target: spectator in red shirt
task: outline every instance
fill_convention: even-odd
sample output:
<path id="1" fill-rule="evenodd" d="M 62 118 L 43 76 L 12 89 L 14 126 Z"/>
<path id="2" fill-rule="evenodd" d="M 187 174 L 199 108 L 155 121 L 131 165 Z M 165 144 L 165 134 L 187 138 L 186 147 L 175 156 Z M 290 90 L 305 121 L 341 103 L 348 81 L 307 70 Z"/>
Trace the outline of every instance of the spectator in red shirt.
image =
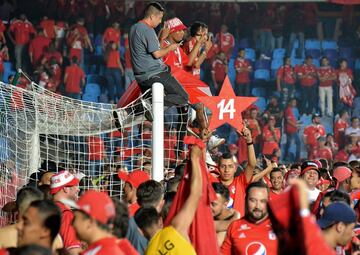
<path id="1" fill-rule="evenodd" d="M 223 82 L 228 72 L 228 67 L 227 58 L 224 52 L 220 52 L 216 57 L 212 64 L 212 72 L 211 70 L 213 85 L 213 89 L 216 95 L 218 94 L 221 88 Z"/>
<path id="2" fill-rule="evenodd" d="M 345 138 L 346 138 L 345 134 L 345 130 L 349 127 L 348 120 L 349 122 L 349 114 L 347 110 L 342 110 L 340 113 L 340 117 L 336 122 L 335 120 L 334 129 L 334 137 L 335 141 L 339 146 L 341 148 L 344 146 L 345 142 Z"/>
<path id="3" fill-rule="evenodd" d="M 284 175 L 280 168 L 276 167 L 270 172 L 270 178 L 271 186 L 270 190 L 269 195 L 270 200 L 275 198 L 283 191 L 284 183 Z"/>
<path id="4" fill-rule="evenodd" d="M 252 72 L 252 68 L 251 64 L 249 60 L 245 59 L 245 50 L 243 49 L 239 49 L 238 54 L 238 56 L 234 63 L 236 72 L 236 81 L 235 94 L 238 96 L 250 96 L 250 72 Z"/>
<path id="5" fill-rule="evenodd" d="M 250 114 L 249 118 L 245 119 L 247 126 L 250 130 L 251 132 L 254 145 L 256 154 L 257 153 L 259 153 L 260 138 L 261 132 L 261 128 L 258 119 L 258 110 L 257 108 L 254 108 L 250 109 Z"/>
<path id="6" fill-rule="evenodd" d="M 332 134 L 327 134 L 326 138 L 326 142 L 325 145 L 331 149 L 333 157 L 337 152 L 338 152 L 339 148 L 338 144 L 336 143 L 334 139 L 334 135 Z"/>
<path id="7" fill-rule="evenodd" d="M 337 103 L 338 107 L 352 107 L 354 97 L 355 97 L 356 93 L 355 89 L 353 87 L 352 83 L 354 79 L 353 73 L 351 69 L 349 68 L 348 67 L 347 60 L 343 59 L 339 60 L 340 67 L 337 71 L 338 79 L 338 89 L 335 90 L 338 92 L 335 96 L 335 99 Z"/>
<path id="8" fill-rule="evenodd" d="M 124 42 L 125 52 L 125 90 L 129 87 L 129 86 L 135 79 L 133 70 L 131 62 L 131 56 L 129 46 L 128 32 L 125 32 L 124 35 L 125 44 Z"/>
<path id="9" fill-rule="evenodd" d="M 278 240 L 272 228 L 268 214 L 269 189 L 268 189 L 267 185 L 262 182 L 254 182 L 249 185 L 246 190 L 246 213 L 244 217 L 231 223 L 228 229 L 224 243 L 222 244 L 220 253 L 223 255 L 246 254 L 263 254 L 274 255 L 278 254 Z"/>
<path id="10" fill-rule="evenodd" d="M 71 61 L 71 65 L 67 67 L 66 67 L 65 71 L 64 80 L 65 88 L 65 92 L 67 96 L 75 99 L 81 99 L 82 89 L 85 84 L 85 74 L 84 72 L 78 64 L 78 59 L 74 56 Z"/>
<path id="11" fill-rule="evenodd" d="M 319 94 L 320 104 L 321 114 L 323 115 L 332 116 L 333 112 L 333 84 L 334 82 L 337 78 L 335 70 L 329 65 L 329 60 L 325 57 L 324 56 L 321 60 L 321 66 L 317 71 L 317 72 L 319 79 Z M 325 100 L 326 102 L 326 108 L 325 105 Z"/>
<path id="12" fill-rule="evenodd" d="M 44 35 L 44 29 L 40 28 L 36 37 L 30 41 L 29 48 L 29 52 L 30 60 L 34 68 L 36 68 L 40 63 L 47 48 L 49 47 L 51 40 Z"/>
<path id="13" fill-rule="evenodd" d="M 111 42 L 115 42 L 117 45 L 119 49 L 120 47 L 120 41 L 121 35 L 120 30 L 120 26 L 118 22 L 114 22 L 111 27 L 108 27 L 105 31 L 103 35 L 103 39 L 102 46 L 103 44 L 103 49 L 106 49 L 107 44 Z"/>
<path id="14" fill-rule="evenodd" d="M 312 58 L 311 56 L 307 56 L 305 60 L 305 63 L 299 67 L 298 66 L 297 74 L 299 78 L 301 87 L 302 98 L 302 102 L 301 111 L 304 114 L 308 114 L 308 115 L 312 114 L 313 110 L 315 109 L 315 105 L 317 101 L 316 98 L 316 91 L 317 77 L 316 68 L 312 63 Z"/>
<path id="15" fill-rule="evenodd" d="M 231 55 L 235 44 L 235 40 L 233 35 L 232 34 L 228 32 L 228 28 L 227 25 L 223 24 L 222 26 L 221 24 L 221 30 L 220 32 L 216 34 L 215 39 L 216 44 L 218 44 L 221 52 L 222 51 L 223 51 L 228 59 L 229 59 Z"/>
<path id="16" fill-rule="evenodd" d="M 41 64 L 45 65 L 49 65 L 51 59 L 54 58 L 56 59 L 57 63 L 61 66 L 63 62 L 63 58 L 60 52 L 58 51 L 57 50 L 54 42 L 51 42 L 49 45 L 48 49 L 44 52 L 44 55 L 42 59 Z"/>
<path id="17" fill-rule="evenodd" d="M 31 22 L 27 20 L 25 14 L 21 14 L 19 19 L 15 20 L 10 26 L 8 35 L 11 41 L 15 46 L 15 51 L 16 69 L 21 68 L 25 69 L 24 68 L 23 66 L 24 62 L 24 50 L 26 53 L 26 48 L 30 40 L 30 35 L 34 35 L 36 32 Z"/>
<path id="18" fill-rule="evenodd" d="M 308 155 L 311 155 L 312 151 L 317 145 L 317 139 L 320 137 L 324 137 L 326 134 L 324 126 L 321 124 L 320 115 L 316 114 L 314 114 L 312 118 L 312 124 L 304 128 L 304 143 L 307 147 Z"/>
<path id="19" fill-rule="evenodd" d="M 54 39 L 56 34 L 55 33 L 55 21 L 52 19 L 50 19 L 46 16 L 45 15 L 40 23 L 40 26 L 43 30 L 44 31 L 44 35 L 48 38 L 52 40 Z"/>
<path id="20" fill-rule="evenodd" d="M 3 64 L 4 61 L 8 61 L 9 59 L 8 49 L 6 45 L 1 43 L 0 41 L 0 80 L 3 80 L 4 65 Z"/>
<path id="21" fill-rule="evenodd" d="M 0 20 L 0 42 L 5 44 L 6 43 L 6 39 L 4 33 L 6 29 L 6 27 L 2 20 Z"/>
<path id="22" fill-rule="evenodd" d="M 289 99 L 294 97 L 295 88 L 296 76 L 294 69 L 291 65 L 291 58 L 285 56 L 284 61 L 284 65 L 283 65 L 278 69 L 276 83 L 278 92 L 281 92 L 281 105 L 285 108 L 289 100 Z"/>
<path id="23" fill-rule="evenodd" d="M 63 41 L 65 37 L 66 32 L 68 28 L 68 24 L 65 22 L 61 21 L 57 21 L 55 27 L 55 31 L 56 41 L 55 39 L 56 44 L 56 48 L 61 49 L 62 49 L 63 43 Z"/>
<path id="24" fill-rule="evenodd" d="M 121 62 L 120 57 L 120 53 L 118 48 L 118 44 L 115 42 L 109 42 L 106 48 L 105 55 L 106 69 L 105 74 L 107 81 L 108 89 L 108 96 L 110 103 L 116 102 L 121 97 L 124 92 L 122 77 L 124 73 L 124 69 Z"/>
<path id="25" fill-rule="evenodd" d="M 275 126 L 276 120 L 274 116 L 270 116 L 267 125 L 264 126 L 262 134 L 263 139 L 263 143 L 262 154 L 270 158 L 273 154 L 274 156 L 275 152 L 279 150 L 280 148 L 279 144 L 280 144 L 281 135 L 280 128 L 276 128 Z"/>
<path id="26" fill-rule="evenodd" d="M 331 148 L 325 145 L 326 141 L 326 137 L 322 136 L 317 139 L 318 143 L 316 147 L 313 149 L 312 153 L 309 158 L 310 159 L 316 159 L 323 158 L 325 159 L 331 164 L 333 158 L 333 154 L 332 153 Z"/>
<path id="27" fill-rule="evenodd" d="M 340 150 L 335 156 L 334 158 L 334 162 L 340 162 L 340 161 L 344 162 L 348 162 L 348 160 L 353 149 L 353 145 L 350 143 L 345 145 L 344 149 Z"/>

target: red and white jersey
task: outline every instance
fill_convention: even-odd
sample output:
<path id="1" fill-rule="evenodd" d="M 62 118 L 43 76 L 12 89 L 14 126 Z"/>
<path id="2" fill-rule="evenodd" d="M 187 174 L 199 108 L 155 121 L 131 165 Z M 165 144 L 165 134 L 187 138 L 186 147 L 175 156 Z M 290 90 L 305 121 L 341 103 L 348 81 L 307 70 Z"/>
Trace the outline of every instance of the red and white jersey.
<path id="1" fill-rule="evenodd" d="M 262 153 L 265 155 L 270 155 L 274 154 L 275 151 L 280 149 L 279 144 L 281 137 L 281 133 L 280 128 L 274 128 L 274 130 L 272 132 L 269 128 L 267 124 L 263 129 L 263 133 L 262 134 L 264 143 L 263 144 L 263 148 Z M 275 141 L 274 137 L 274 133 L 276 135 L 277 141 Z"/>
<path id="2" fill-rule="evenodd" d="M 252 69 L 252 67 L 249 60 L 242 58 L 238 57 L 235 61 L 234 64 L 236 72 L 236 83 L 239 84 L 245 84 L 250 82 L 250 78 L 249 74 Z"/>
<path id="3" fill-rule="evenodd" d="M 226 237 L 221 247 L 220 253 L 223 255 L 264 255 L 262 254 L 271 255 L 276 255 L 278 251 L 278 240 L 272 228 L 271 223 L 269 219 L 265 219 L 264 221 L 257 224 L 250 222 L 245 218 L 242 218 L 231 223 L 227 231 Z"/>
<path id="4" fill-rule="evenodd" d="M 300 84 L 303 86 L 311 86 L 315 85 L 317 80 L 316 75 L 317 77 L 316 68 L 314 65 L 310 65 L 304 64 L 300 66 L 298 66 L 297 70 L 297 74 L 302 77 L 300 79 Z"/>
<path id="5" fill-rule="evenodd" d="M 235 41 L 234 37 L 230 32 L 222 33 L 221 32 L 217 34 L 215 39 L 217 43 L 220 47 L 220 50 L 226 53 L 226 55 L 227 55 L 231 54 L 230 49 L 234 47 L 235 43 Z"/>
<path id="6" fill-rule="evenodd" d="M 345 133 L 346 128 L 348 128 L 349 124 L 341 119 L 340 119 L 336 121 L 334 125 L 334 138 L 335 142 L 336 142 L 340 145 L 342 145 L 344 143 Z"/>
<path id="7" fill-rule="evenodd" d="M 284 65 L 280 67 L 277 72 L 277 78 L 278 78 L 283 82 L 287 84 L 295 84 L 296 78 L 295 72 L 293 67 L 289 65 Z"/>
<path id="8" fill-rule="evenodd" d="M 216 82 L 223 82 L 225 78 L 227 72 L 226 69 L 226 64 L 221 60 L 217 58 L 217 59 L 214 60 L 212 64 L 212 71 L 210 71 L 214 74 Z"/>
<path id="9" fill-rule="evenodd" d="M 186 55 L 189 55 L 194 48 L 197 42 L 196 38 L 192 38 L 192 39 L 188 41 L 183 45 L 183 49 Z M 185 70 L 190 73 L 194 76 L 200 79 L 200 68 L 197 68 L 193 66 L 191 67 L 186 67 Z M 200 54 L 200 50 L 197 54 L 197 57 L 195 58 L 194 63 L 196 63 Z"/>
<path id="10" fill-rule="evenodd" d="M 336 79 L 336 73 L 334 69 L 332 67 L 328 66 L 323 66 L 319 68 L 318 67 L 317 73 L 320 79 L 324 78 L 335 77 L 333 78 L 335 79 L 322 81 L 320 80 L 319 85 L 321 87 L 331 87 Z"/>
<path id="11" fill-rule="evenodd" d="M 178 47 L 178 48 L 174 50 L 169 52 L 166 56 L 163 57 L 163 62 L 167 65 L 173 70 L 177 68 L 179 68 L 183 70 L 185 69 L 186 65 L 189 61 L 189 59 L 188 57 L 182 48 Z M 169 41 L 165 40 L 163 42 L 163 47 L 166 47 L 170 45 L 171 44 Z"/>
<path id="12" fill-rule="evenodd" d="M 331 162 L 333 157 L 331 149 L 328 147 L 320 148 L 316 147 L 312 152 L 312 156 L 311 154 L 310 159 L 324 158 Z"/>
<path id="13" fill-rule="evenodd" d="M 313 147 L 315 147 L 317 144 L 317 139 L 326 135 L 326 132 L 324 126 L 319 124 L 320 125 L 316 125 L 312 124 L 313 125 L 307 126 L 304 130 L 304 137 L 306 138 L 307 144 Z"/>
<path id="14" fill-rule="evenodd" d="M 110 255 L 108 254 L 117 255 L 125 255 L 125 253 L 120 249 L 119 244 L 119 240 L 115 237 L 110 237 L 106 238 L 103 238 L 92 244 L 90 244 L 87 250 L 81 253 L 81 255 Z"/>

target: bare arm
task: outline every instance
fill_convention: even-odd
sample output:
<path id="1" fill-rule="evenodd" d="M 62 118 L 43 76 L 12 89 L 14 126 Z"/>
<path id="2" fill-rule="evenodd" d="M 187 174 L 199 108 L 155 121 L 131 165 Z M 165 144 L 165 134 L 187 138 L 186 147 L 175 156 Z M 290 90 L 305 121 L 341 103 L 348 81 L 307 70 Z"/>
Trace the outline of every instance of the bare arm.
<path id="1" fill-rule="evenodd" d="M 200 165 L 200 160 L 203 156 L 203 152 L 198 146 L 193 146 L 191 150 L 191 164 L 192 168 L 190 188 L 190 195 L 186 200 L 183 206 L 173 219 L 171 225 L 182 235 L 188 240 L 188 231 L 190 226 L 192 222 L 200 200 L 202 193 L 202 179 Z"/>
<path id="2" fill-rule="evenodd" d="M 66 251 L 71 255 L 79 255 L 82 251 L 82 249 L 80 248 L 73 248 Z"/>
<path id="3" fill-rule="evenodd" d="M 248 128 L 244 127 L 244 128 L 240 134 L 245 138 L 247 144 L 248 154 L 248 163 L 245 169 L 245 174 L 247 182 L 250 182 L 253 176 L 253 172 L 256 166 L 256 159 L 255 152 L 251 135 L 251 131 Z"/>
<path id="4" fill-rule="evenodd" d="M 196 67 L 194 68 L 200 68 L 201 65 L 205 60 L 207 56 L 208 51 L 210 50 L 212 46 L 212 42 L 209 40 L 207 40 L 205 44 L 205 49 L 204 51 L 200 56 L 196 62 L 194 66 Z"/>
<path id="5" fill-rule="evenodd" d="M 258 181 L 265 176 L 266 176 L 273 170 L 274 166 L 271 162 L 270 160 L 265 157 L 264 158 L 266 162 L 267 167 L 262 171 L 259 173 L 253 176 L 252 182 L 256 182 Z"/>
<path id="6" fill-rule="evenodd" d="M 170 44 L 170 45 L 164 48 L 162 48 L 152 53 L 153 57 L 157 59 L 161 58 L 167 55 L 169 52 L 174 50 L 179 47 L 179 44 L 175 43 L 174 44 Z"/>

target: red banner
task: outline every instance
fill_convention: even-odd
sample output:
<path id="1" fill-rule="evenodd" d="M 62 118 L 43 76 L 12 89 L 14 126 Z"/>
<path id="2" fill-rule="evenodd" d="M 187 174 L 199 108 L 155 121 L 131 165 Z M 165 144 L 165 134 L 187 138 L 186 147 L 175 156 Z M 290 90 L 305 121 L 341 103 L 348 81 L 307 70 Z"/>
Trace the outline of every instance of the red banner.
<path id="1" fill-rule="evenodd" d="M 339 4 L 349 5 L 356 4 L 360 4 L 360 0 L 329 0 L 329 2 Z"/>

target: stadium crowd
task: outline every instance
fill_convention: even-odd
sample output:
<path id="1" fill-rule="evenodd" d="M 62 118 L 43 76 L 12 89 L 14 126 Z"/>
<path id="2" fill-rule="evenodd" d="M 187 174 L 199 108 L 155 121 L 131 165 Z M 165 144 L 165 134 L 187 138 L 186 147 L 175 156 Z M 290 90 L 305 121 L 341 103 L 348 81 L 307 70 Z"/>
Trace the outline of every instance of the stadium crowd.
<path id="1" fill-rule="evenodd" d="M 196 124 L 189 122 L 192 135 L 175 137 L 188 145 L 188 160 L 179 165 L 161 182 L 150 179 L 151 169 L 147 168 L 126 172 L 117 168 L 111 184 L 105 179 L 94 185 L 90 176 L 85 177 L 68 169 L 54 169 L 48 161 L 26 186 L 18 190 L 15 202 L 10 202 L 1 209 L 11 213 L 17 212 L 17 223 L 0 228 L 0 254 L 267 254 L 360 254 L 359 242 L 360 136 L 359 108 L 354 75 L 350 65 L 357 56 L 355 45 L 347 45 L 353 52 L 348 59 L 336 48 L 338 67 L 323 47 L 320 67 L 312 62 L 319 59 L 322 50 L 308 47 L 305 40 L 316 38 L 317 4 L 214 4 L 192 3 L 195 13 L 188 12 L 190 4 L 168 3 L 164 25 L 157 35 L 155 31 L 164 18 L 165 10 L 161 4 L 129 1 L 89 1 L 50 1 L 39 1 L 39 10 L 46 5 L 52 15 L 44 16 L 35 27 L 23 14 L 10 20 L 15 7 L 10 0 L 0 3 L 0 11 L 8 10 L 8 23 L 0 26 L 2 61 L 13 60 L 15 67 L 22 69 L 41 86 L 54 92 L 78 99 L 84 99 L 83 90 L 90 82 L 102 83 L 102 93 L 90 100 L 114 103 L 126 94 L 127 89 L 136 82 L 142 92 L 158 80 L 164 84 L 166 105 L 179 107 L 181 113 L 192 107 L 196 112 Z M 178 68 L 195 78 L 201 84 L 200 77 L 208 84 L 213 94 L 218 94 L 226 74 L 230 77 L 237 95 L 270 98 L 265 105 L 256 103 L 243 113 L 245 127 L 231 138 L 228 126 L 217 133 L 227 139 L 211 136 L 199 102 L 194 102 L 191 94 L 174 75 Z M 349 27 L 355 28 L 355 21 L 343 20 L 343 43 L 353 36 Z M 3 62 L 2 71 L 6 81 L 14 79 L 9 62 Z M 115 188 L 124 190 L 122 200 L 108 196 Z M 254 64 L 251 54 L 251 45 L 258 46 L 259 57 Z M 248 38 L 248 45 L 239 46 L 239 36 Z M 209 24 L 194 20 L 210 15 Z M 17 85 L 26 87 L 28 82 L 23 76 Z M 278 68 L 271 68 L 279 60 L 276 51 L 282 56 Z M 187 31 L 184 20 L 193 22 Z M 257 30 L 259 39 L 251 40 Z M 353 11 L 344 7 L 344 14 Z M 236 37 L 227 30 L 236 31 Z M 256 23 L 255 17 L 263 17 Z"/>

